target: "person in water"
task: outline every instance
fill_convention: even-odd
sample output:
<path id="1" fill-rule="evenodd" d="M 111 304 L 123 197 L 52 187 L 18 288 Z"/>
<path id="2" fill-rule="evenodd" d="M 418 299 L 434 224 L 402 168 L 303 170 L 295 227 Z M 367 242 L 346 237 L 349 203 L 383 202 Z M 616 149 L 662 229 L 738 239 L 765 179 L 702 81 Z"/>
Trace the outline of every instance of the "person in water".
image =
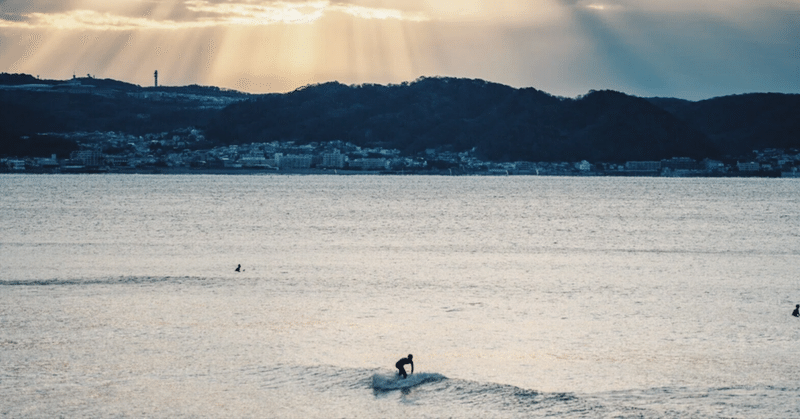
<path id="1" fill-rule="evenodd" d="M 241 266 L 239 263 L 237 267 L 235 270 L 236 272 L 240 272 L 241 268 Z"/>
<path id="2" fill-rule="evenodd" d="M 396 364 L 396 368 L 398 368 L 398 374 L 405 379 L 408 375 L 403 367 L 408 364 L 412 365 L 411 366 L 411 374 L 413 374 L 414 368 L 413 359 L 413 355 L 409 354 L 407 358 L 403 358 L 399 360 Z"/>
<path id="3" fill-rule="evenodd" d="M 800 304 L 797 304 L 796 307 L 792 313 L 793 316 L 796 317 L 800 317 Z"/>

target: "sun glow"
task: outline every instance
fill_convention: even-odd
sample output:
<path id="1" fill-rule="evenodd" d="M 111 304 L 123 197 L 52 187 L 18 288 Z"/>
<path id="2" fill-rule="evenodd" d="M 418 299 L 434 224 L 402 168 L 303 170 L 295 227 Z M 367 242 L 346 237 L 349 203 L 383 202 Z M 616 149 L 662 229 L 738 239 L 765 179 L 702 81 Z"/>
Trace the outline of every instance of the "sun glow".
<path id="1" fill-rule="evenodd" d="M 314 1 L 295 3 L 290 2 L 238 3 L 233 2 L 217 4 L 204 0 L 187 0 L 181 4 L 190 15 L 180 20 L 172 19 L 156 19 L 152 15 L 140 16 L 129 16 L 110 12 L 82 9 L 53 13 L 44 13 L 38 12 L 22 13 L 19 20 L 0 20 L 0 27 L 24 29 L 47 29 L 88 30 L 107 31 L 112 30 L 125 31 L 141 29 L 176 30 L 213 27 L 248 26 L 259 26 L 275 24 L 309 24 L 317 21 L 327 14 L 334 13 L 342 13 L 358 19 L 370 20 L 374 19 L 419 22 L 430 20 L 423 12 L 408 12 L 396 9 L 384 8 L 376 8 L 323 1 Z"/>
<path id="2" fill-rule="evenodd" d="M 158 21 L 142 17 L 131 17 L 99 12 L 90 10 L 75 10 L 70 12 L 49 14 L 43 13 L 31 13 L 23 15 L 27 20 L 20 22 L 0 21 L 0 26 L 23 29 L 53 29 L 76 30 L 112 31 L 127 31 L 141 29 L 149 29 L 172 30 L 209 26 L 209 23 L 193 22 Z"/>
<path id="3" fill-rule="evenodd" d="M 797 45 L 798 29 L 788 17 L 800 12 L 800 4 L 778 0 L 727 0 L 722 8 L 719 0 L 501 0 L 62 0 L 0 0 L 0 72 L 22 72 L 59 80 L 86 73 L 151 86 L 153 71 L 158 68 L 160 85 L 206 84 L 257 92 L 288 91 L 306 84 L 335 80 L 345 83 L 397 83 L 423 76 L 448 76 L 480 78 L 519 87 L 532 86 L 557 94 L 576 95 L 599 87 L 634 92 L 637 87 L 652 94 L 666 94 L 662 86 L 681 86 L 683 92 L 719 85 L 720 75 L 741 84 L 769 80 L 768 86 L 789 86 L 792 91 L 799 89 L 795 76 L 798 58 L 784 53 Z"/>

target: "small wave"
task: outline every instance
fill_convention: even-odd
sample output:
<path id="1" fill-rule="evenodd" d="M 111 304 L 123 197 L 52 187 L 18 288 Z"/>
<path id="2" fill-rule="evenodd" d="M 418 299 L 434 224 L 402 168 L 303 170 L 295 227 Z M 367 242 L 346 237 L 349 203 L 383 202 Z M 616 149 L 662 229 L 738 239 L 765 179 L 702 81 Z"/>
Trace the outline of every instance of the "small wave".
<path id="1" fill-rule="evenodd" d="M 639 412 L 639 416 L 658 417 L 800 417 L 800 408 L 796 402 L 800 388 L 773 386 L 744 385 L 739 386 L 712 388 L 668 387 L 608 392 L 584 396 L 604 406 L 604 411 L 619 416 L 619 412 Z"/>
<path id="2" fill-rule="evenodd" d="M 344 401 L 341 408 L 352 413 L 349 417 L 440 417 L 463 418 L 491 417 L 498 418 L 572 417 L 606 417 L 607 410 L 603 405 L 569 393 L 545 393 L 510 385 L 473 381 L 447 377 L 440 373 L 416 371 L 405 379 L 400 378 L 393 371 L 381 368 L 355 368 L 327 365 L 284 365 L 252 366 L 240 371 L 237 375 L 257 381 L 261 387 L 270 390 L 292 391 L 328 400 Z M 367 392 L 372 393 L 373 398 L 365 398 Z M 395 412 L 405 412 L 406 416 L 399 416 Z M 324 414 L 316 417 L 329 417 Z"/>
<path id="3" fill-rule="evenodd" d="M 364 392 L 371 391 L 375 398 L 363 407 L 365 412 L 375 413 L 374 409 L 391 409 L 394 402 L 403 404 L 402 409 L 425 416 L 462 418 L 483 417 L 512 418 L 561 417 L 589 418 L 610 417 L 627 418 L 656 417 L 797 417 L 800 412 L 795 401 L 800 390 L 796 388 L 753 386 L 710 388 L 687 388 L 673 387 L 623 390 L 588 394 L 579 394 L 568 392 L 545 392 L 504 384 L 466 380 L 435 373 L 416 372 L 404 379 L 385 369 L 351 368 L 327 365 L 271 365 L 251 368 L 241 371 L 242 376 L 257 377 L 263 388 L 274 389 L 296 388 L 299 392 L 323 394 L 334 399 L 365 401 Z M 365 413 L 362 417 L 374 417 Z"/>
<path id="4" fill-rule="evenodd" d="M 191 282 L 208 280 L 207 278 L 191 277 L 153 277 L 147 276 L 141 277 L 137 276 L 135 277 L 97 278 L 73 279 L 50 279 L 18 280 L 0 280 L 0 286 L 73 286 L 96 285 L 133 284 L 181 283 L 182 282 Z"/>
<path id="5" fill-rule="evenodd" d="M 429 383 L 439 382 L 448 378 L 438 373 L 418 373 L 409 375 L 407 378 L 402 378 L 397 374 L 374 374 L 372 377 L 372 387 L 374 391 L 381 392 L 406 389 Z"/>

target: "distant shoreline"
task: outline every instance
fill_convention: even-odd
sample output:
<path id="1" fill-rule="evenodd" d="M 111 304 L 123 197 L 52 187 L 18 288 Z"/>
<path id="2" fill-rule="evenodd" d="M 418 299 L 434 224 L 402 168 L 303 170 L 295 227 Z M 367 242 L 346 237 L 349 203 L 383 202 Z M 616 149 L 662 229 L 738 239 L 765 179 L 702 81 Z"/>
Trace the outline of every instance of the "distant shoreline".
<path id="1" fill-rule="evenodd" d="M 220 168 L 216 169 L 202 168 L 182 168 L 147 168 L 125 169 L 118 168 L 106 169 L 83 169 L 67 170 L 39 169 L 19 171 L 0 171 L 0 174 L 59 175 L 84 175 L 88 174 L 103 175 L 107 174 L 126 175 L 222 175 L 249 176 L 280 175 L 290 176 L 295 175 L 370 176 L 450 176 L 454 177 L 475 176 L 497 177 L 512 176 L 545 177 L 652 177 L 677 178 L 800 178 L 800 172 L 780 172 L 776 171 L 764 172 L 701 173 L 664 176 L 658 172 L 608 172 L 604 173 L 594 172 L 583 173 L 573 172 L 539 173 L 524 171 L 491 172 L 477 171 L 422 170 L 418 171 L 377 171 L 330 169 L 292 169 L 274 170 L 239 168 Z"/>

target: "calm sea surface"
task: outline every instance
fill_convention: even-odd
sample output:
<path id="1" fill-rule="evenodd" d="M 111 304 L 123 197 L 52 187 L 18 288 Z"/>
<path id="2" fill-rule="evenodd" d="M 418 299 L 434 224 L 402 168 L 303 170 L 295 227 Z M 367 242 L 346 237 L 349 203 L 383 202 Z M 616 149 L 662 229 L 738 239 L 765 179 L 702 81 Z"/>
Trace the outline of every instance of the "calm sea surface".
<path id="1" fill-rule="evenodd" d="M 800 320 L 789 315 L 800 299 L 800 180 L 769 179 L 568 178 L 542 177 L 300 176 L 0 175 L 0 417 L 265 417 L 269 418 L 480 417 L 800 417 Z M 414 353 L 416 380 L 398 384 L 392 376 L 395 361 Z"/>

